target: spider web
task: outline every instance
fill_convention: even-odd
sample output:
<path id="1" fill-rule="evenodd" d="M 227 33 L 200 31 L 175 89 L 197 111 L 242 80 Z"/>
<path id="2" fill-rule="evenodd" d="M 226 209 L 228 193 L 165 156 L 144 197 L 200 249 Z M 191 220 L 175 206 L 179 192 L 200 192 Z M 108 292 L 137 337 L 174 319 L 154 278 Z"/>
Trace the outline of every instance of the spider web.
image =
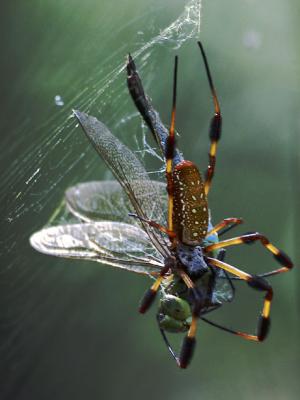
<path id="1" fill-rule="evenodd" d="M 14 134 L 17 139 L 13 143 L 10 136 L 3 140 L 3 148 L 8 150 L 1 155 L 3 165 L 8 165 L 6 169 L 1 171 L 1 185 L 0 198 L 2 210 L 1 245 L 1 316 L 2 338 L 0 346 L 0 356 L 8 373 L 18 368 L 19 353 L 25 348 L 30 350 L 32 343 L 27 343 L 28 337 L 23 333 L 28 331 L 38 310 L 36 298 L 28 296 L 28 291 L 41 283 L 40 266 L 31 261 L 32 250 L 29 248 L 28 239 L 31 233 L 45 225 L 61 199 L 65 190 L 76 183 L 91 180 L 91 171 L 99 169 L 99 160 L 92 152 L 83 135 L 79 130 L 71 113 L 72 107 L 87 112 L 100 119 L 104 118 L 106 125 L 125 143 L 135 141 L 141 157 L 145 157 L 146 153 L 159 157 L 146 140 L 144 127 L 137 112 L 127 111 L 132 108 L 125 81 L 125 69 L 124 56 L 129 48 L 135 47 L 131 53 L 138 65 L 139 71 L 143 76 L 143 71 L 157 68 L 159 49 L 178 49 L 188 40 L 193 38 L 198 39 L 200 30 L 200 22 L 201 0 L 187 1 L 181 14 L 169 25 L 157 32 L 157 27 L 150 40 L 144 41 L 142 32 L 138 32 L 140 39 L 134 46 L 125 43 L 106 60 L 81 83 L 82 90 L 74 97 L 64 103 L 64 96 L 55 96 L 56 111 L 49 119 L 33 129 L 31 122 L 25 120 Z M 51 270 L 44 278 L 44 285 L 56 281 L 58 271 Z M 15 158 L 14 153 L 19 147 L 23 148 L 22 156 Z M 125 134 L 133 129 L 134 135 L 130 140 Z M 34 363 L 27 353 L 28 360 L 24 356 L 23 362 Z M 102 178 L 110 177 L 109 173 L 103 171 Z M 41 292 L 42 303 L 46 301 L 43 297 L 46 293 Z M 47 326 L 47 317 L 43 323 Z M 36 343 L 35 351 L 40 344 Z M 5 383 L 9 386 L 9 380 Z"/>
<path id="2" fill-rule="evenodd" d="M 64 109 L 59 113 L 65 115 L 64 121 L 57 126 L 55 122 L 57 114 L 31 132 L 21 126 L 19 134 L 29 143 L 21 158 L 15 159 L 1 177 L 2 186 L 11 188 L 7 201 L 7 191 L 0 191 L 0 201 L 8 204 L 5 218 L 7 222 L 12 223 L 24 214 L 29 212 L 33 209 L 37 211 L 45 207 L 52 198 L 51 194 L 64 178 L 87 156 L 83 150 L 72 163 L 65 162 L 73 151 L 70 143 L 78 134 L 74 132 L 76 127 L 71 113 Z M 137 117 L 137 113 L 127 115 L 125 106 L 120 108 L 119 102 L 125 93 L 127 97 L 127 89 L 125 83 L 125 69 L 124 56 L 125 52 L 121 49 L 113 58 L 119 61 L 104 77 L 101 73 L 103 68 L 99 68 L 100 72 L 91 75 L 90 79 L 84 83 L 84 89 L 74 98 L 68 102 L 75 105 L 79 109 L 90 113 L 94 112 L 98 118 L 105 114 L 107 124 L 111 129 L 122 126 L 122 130 L 126 131 L 126 126 L 132 118 Z M 133 58 L 137 61 L 139 70 L 141 74 L 158 46 L 170 46 L 174 49 L 180 48 L 186 41 L 192 38 L 197 38 L 200 31 L 200 19 L 201 1 L 197 0 L 188 1 L 182 14 L 174 21 L 151 39 L 132 52 Z M 47 178 L 47 163 L 60 145 L 69 148 L 63 159 L 62 158 L 56 168 L 64 171 L 49 182 L 49 188 L 35 199 L 30 196 L 36 189 L 40 180 Z M 58 106 L 63 104 L 62 98 L 58 95 L 55 100 Z M 42 132 L 43 136 L 37 138 L 36 132 Z M 108 106 L 111 111 L 110 115 L 105 111 Z M 15 148 L 10 148 L 12 153 Z M 27 201 L 29 195 L 31 201 Z M 151 58 L 151 63 L 155 64 Z M 31 142 L 31 138 L 36 139 Z"/>

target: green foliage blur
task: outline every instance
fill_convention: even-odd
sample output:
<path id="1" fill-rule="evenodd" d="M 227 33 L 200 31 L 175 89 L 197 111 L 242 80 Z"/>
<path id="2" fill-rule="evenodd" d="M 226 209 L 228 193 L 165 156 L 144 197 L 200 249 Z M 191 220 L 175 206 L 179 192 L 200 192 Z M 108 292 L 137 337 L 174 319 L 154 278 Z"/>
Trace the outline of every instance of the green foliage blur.
<path id="1" fill-rule="evenodd" d="M 299 342 L 299 249 L 297 231 L 299 224 L 299 118 L 300 86 L 299 25 L 300 9 L 299 0 L 249 0 L 203 1 L 200 38 L 204 43 L 222 108 L 224 126 L 218 154 L 216 174 L 209 200 L 214 222 L 226 217 L 243 217 L 246 224 L 232 235 L 252 231 L 263 232 L 276 245 L 290 255 L 297 265 L 294 271 L 272 279 L 275 295 L 270 336 L 264 344 L 249 343 L 200 322 L 197 348 L 191 367 L 185 371 L 179 371 L 165 347 L 155 322 L 155 307 L 143 317 L 137 313 L 138 302 L 150 282 L 147 278 L 92 263 L 58 259 L 36 253 L 28 244 L 29 235 L 44 226 L 62 198 L 65 189 L 76 182 L 107 178 L 106 168 L 69 117 L 73 107 L 88 111 L 103 121 L 132 149 L 142 126 L 138 115 L 127 125 L 120 124 L 120 119 L 136 112 L 127 94 L 125 72 L 118 75 L 104 102 L 100 93 L 111 71 L 123 63 L 128 52 L 133 52 L 146 43 L 181 14 L 187 2 L 182 0 L 70 1 L 33 0 L 5 2 L 1 8 L 1 145 L 0 166 L 1 178 L 0 373 L 0 397 L 4 400 L 154 399 L 191 400 L 197 399 L 290 400 L 298 398 L 300 365 Z M 208 129 L 213 107 L 196 40 L 192 39 L 176 50 L 168 43 L 155 46 L 147 61 L 137 58 L 146 88 L 163 120 L 168 124 L 171 106 L 172 70 L 174 55 L 179 54 L 179 76 L 177 125 L 180 149 L 204 171 L 207 163 Z M 253 333 L 262 295 L 237 283 L 236 301 L 211 318 Z M 277 263 L 258 244 L 251 246 L 241 246 L 228 251 L 228 262 L 253 273 L 274 269 Z M 54 99 L 59 94 L 65 105 L 56 105 Z"/>

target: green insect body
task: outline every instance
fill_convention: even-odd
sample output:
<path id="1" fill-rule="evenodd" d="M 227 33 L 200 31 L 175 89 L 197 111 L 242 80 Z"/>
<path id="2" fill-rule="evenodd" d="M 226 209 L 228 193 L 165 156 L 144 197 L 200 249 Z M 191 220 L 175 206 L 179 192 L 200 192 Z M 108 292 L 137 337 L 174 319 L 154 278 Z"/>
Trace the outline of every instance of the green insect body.
<path id="1" fill-rule="evenodd" d="M 191 310 L 189 303 L 185 300 L 177 296 L 169 294 L 166 294 L 161 298 L 159 308 L 159 324 L 161 328 L 167 331 L 172 333 L 185 332 L 189 329 L 192 315 Z"/>

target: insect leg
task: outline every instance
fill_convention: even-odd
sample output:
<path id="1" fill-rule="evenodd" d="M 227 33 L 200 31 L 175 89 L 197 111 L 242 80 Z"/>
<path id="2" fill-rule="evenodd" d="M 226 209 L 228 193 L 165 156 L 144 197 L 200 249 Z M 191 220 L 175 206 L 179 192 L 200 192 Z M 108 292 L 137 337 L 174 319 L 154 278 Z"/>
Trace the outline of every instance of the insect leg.
<path id="1" fill-rule="evenodd" d="M 139 220 L 144 222 L 158 230 L 163 233 L 166 233 L 169 237 L 171 242 L 176 236 L 176 235 L 174 232 L 170 231 L 165 227 L 152 220 L 147 219 L 137 215 L 137 214 L 132 213 L 128 213 L 129 216 L 139 219 Z"/>
<path id="2" fill-rule="evenodd" d="M 243 221 L 241 218 L 226 218 L 213 227 L 207 234 L 206 237 L 219 232 L 219 236 L 227 232 L 234 227 L 244 222 Z"/>
<path id="3" fill-rule="evenodd" d="M 204 248 L 204 252 L 210 252 L 217 249 L 240 244 L 251 244 L 251 243 L 259 240 L 262 244 L 268 251 L 272 253 L 277 262 L 282 265 L 282 267 L 262 275 L 265 276 L 270 276 L 289 271 L 293 266 L 291 259 L 283 252 L 273 245 L 265 236 L 261 234 L 256 232 L 257 233 L 253 233 L 247 234 L 234 238 L 218 242 L 218 243 L 210 245 Z"/>
<path id="4" fill-rule="evenodd" d="M 175 360 L 177 364 L 178 366 L 179 364 L 179 359 L 177 355 L 173 349 L 168 339 L 164 330 L 160 327 L 159 318 L 159 314 L 157 314 L 156 317 L 159 328 L 160 331 L 164 341 L 168 349 L 172 356 Z"/>
<path id="5" fill-rule="evenodd" d="M 247 282 L 249 286 L 260 291 L 266 292 L 264 297 L 264 301 L 262 311 L 259 317 L 257 328 L 257 335 L 252 335 L 242 332 L 236 331 L 237 335 L 249 340 L 258 341 L 263 341 L 267 336 L 270 325 L 270 314 L 271 304 L 273 296 L 273 290 L 270 284 L 266 280 L 259 276 L 251 275 L 228 264 L 219 260 L 210 257 L 206 257 L 206 261 L 210 264 L 234 275 Z"/>
<path id="6" fill-rule="evenodd" d="M 211 93 L 213 98 L 214 108 L 214 115 L 211 120 L 209 135 L 211 143 L 209 153 L 209 164 L 207 168 L 205 179 L 205 191 L 206 195 L 208 194 L 210 189 L 211 183 L 214 173 L 216 161 L 217 144 L 221 136 L 222 119 L 219 102 L 217 96 L 207 59 L 204 49 L 200 40 L 198 43 L 202 56 L 210 88 Z"/>

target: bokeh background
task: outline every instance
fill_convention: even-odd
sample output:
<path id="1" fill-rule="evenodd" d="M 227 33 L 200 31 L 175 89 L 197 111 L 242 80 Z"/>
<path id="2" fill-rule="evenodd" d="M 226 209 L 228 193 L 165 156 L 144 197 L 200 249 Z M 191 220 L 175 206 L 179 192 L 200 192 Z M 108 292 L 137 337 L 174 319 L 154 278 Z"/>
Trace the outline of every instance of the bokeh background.
<path id="1" fill-rule="evenodd" d="M 0 397 L 4 400 L 77 399 L 216 399 L 297 399 L 299 394 L 299 262 L 299 130 L 300 74 L 299 29 L 300 6 L 298 0 L 226 0 L 202 1 L 201 32 L 197 32 L 197 23 L 180 17 L 187 4 L 197 7 L 197 3 L 180 0 L 125 0 L 12 1 L 1 5 L 1 121 L 0 195 L 1 209 Z M 146 88 L 163 120 L 168 123 L 170 111 L 173 56 L 180 55 L 179 90 L 177 121 L 180 147 L 187 158 L 196 161 L 202 170 L 206 167 L 208 146 L 207 130 L 213 107 L 196 41 L 199 37 L 205 45 L 223 111 L 224 127 L 210 201 L 214 221 L 231 216 L 244 217 L 245 225 L 234 233 L 259 230 L 294 258 L 297 267 L 292 272 L 272 279 L 275 292 L 271 334 L 264 344 L 249 343 L 204 324 L 199 325 L 197 350 L 192 364 L 186 372 L 178 370 L 163 344 L 155 322 L 155 306 L 145 317 L 137 314 L 137 303 L 150 281 L 146 278 L 92 263 L 59 259 L 38 254 L 28 245 L 28 236 L 47 223 L 67 187 L 78 182 L 109 177 L 106 169 L 70 116 L 72 107 L 89 112 L 105 122 L 115 134 L 133 149 L 141 149 L 141 136 L 146 133 L 127 93 L 123 64 L 128 51 L 139 54 L 136 60 Z M 253 332 L 261 298 L 260 294 L 238 285 L 236 302 L 215 315 L 216 320 Z M 273 258 L 257 245 L 231 249 L 228 261 L 251 272 L 267 271 L 276 267 Z M 149 161 L 148 169 L 158 168 L 155 159 Z M 175 27 L 169 36 L 165 31 L 175 20 Z"/>

